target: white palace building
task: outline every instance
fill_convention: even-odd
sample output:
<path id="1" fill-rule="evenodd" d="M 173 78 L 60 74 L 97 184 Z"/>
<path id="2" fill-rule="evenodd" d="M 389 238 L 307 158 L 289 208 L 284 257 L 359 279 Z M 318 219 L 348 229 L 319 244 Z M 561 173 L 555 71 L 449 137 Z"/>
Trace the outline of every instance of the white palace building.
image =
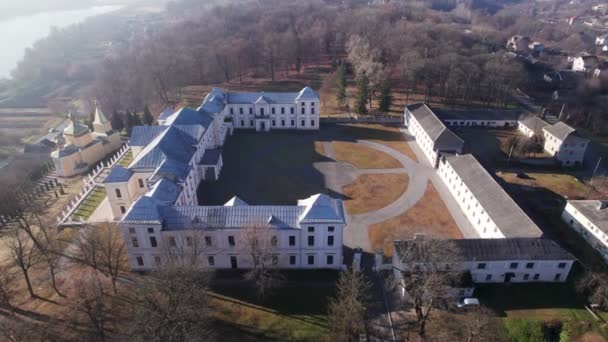
<path id="1" fill-rule="evenodd" d="M 307 86 L 298 93 L 230 93 L 214 87 L 197 110 L 184 108 L 174 112 L 167 109 L 159 118 L 159 125 L 135 127 L 130 138 L 130 144 L 134 159 L 128 167 L 115 166 L 103 182 L 114 214 L 125 239 L 131 268 L 137 271 L 151 270 L 162 261 L 164 243 L 171 247 L 190 248 L 200 239 L 203 246 L 198 257 L 203 265 L 214 268 L 247 268 L 252 264 L 239 242 L 239 235 L 243 228 L 261 224 L 271 232 L 272 263 L 281 268 L 320 268 L 339 269 L 342 264 L 342 234 L 345 224 L 345 216 L 342 202 L 320 193 L 301 200 L 295 205 L 250 205 L 235 197 L 223 206 L 198 206 L 196 193 L 200 182 L 218 180 L 222 167 L 222 146 L 235 129 L 254 129 L 263 133 L 273 129 L 312 130 L 319 128 L 319 95 Z"/>

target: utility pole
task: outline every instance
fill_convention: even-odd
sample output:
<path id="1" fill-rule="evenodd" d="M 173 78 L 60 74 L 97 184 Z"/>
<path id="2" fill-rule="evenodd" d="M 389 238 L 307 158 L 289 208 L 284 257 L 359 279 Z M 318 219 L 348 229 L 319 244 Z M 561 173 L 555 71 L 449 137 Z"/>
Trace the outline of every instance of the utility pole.
<path id="1" fill-rule="evenodd" d="M 601 156 L 598 160 L 598 161 L 595 167 L 591 177 L 590 185 L 593 185 L 594 178 L 597 171 L 599 167 L 600 163 L 602 159 L 602 157 Z"/>

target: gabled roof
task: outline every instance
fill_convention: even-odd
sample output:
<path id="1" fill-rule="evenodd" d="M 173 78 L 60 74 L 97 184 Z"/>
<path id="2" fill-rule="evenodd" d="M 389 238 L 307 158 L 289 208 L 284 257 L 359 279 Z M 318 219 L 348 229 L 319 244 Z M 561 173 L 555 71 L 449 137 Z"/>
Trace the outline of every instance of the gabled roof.
<path id="1" fill-rule="evenodd" d="M 261 95 L 255 102 L 255 104 L 267 104 L 269 103 L 268 99 L 266 99 L 264 95 Z"/>
<path id="2" fill-rule="evenodd" d="M 248 204 L 237 196 L 233 196 L 229 201 L 224 204 L 224 206 L 247 206 Z"/>
<path id="3" fill-rule="evenodd" d="M 209 127 L 213 120 L 212 116 L 208 113 L 203 111 L 199 111 L 189 108 L 182 108 L 170 116 L 166 120 L 166 125 L 202 125 L 206 129 Z"/>
<path id="4" fill-rule="evenodd" d="M 549 126 L 549 123 L 541 119 L 535 115 L 527 115 L 519 120 L 520 124 L 536 133 L 541 133 L 543 128 Z"/>
<path id="5" fill-rule="evenodd" d="M 166 178 L 162 178 L 153 185 L 151 189 L 146 195 L 156 200 L 161 203 L 170 205 L 174 204 L 177 199 L 183 188 L 172 181 Z"/>
<path id="6" fill-rule="evenodd" d="M 550 126 L 544 127 L 543 130 L 554 136 L 560 140 L 563 141 L 572 133 L 576 130 L 563 122 L 559 122 Z"/>
<path id="7" fill-rule="evenodd" d="M 56 150 L 51 153 L 51 157 L 54 158 L 60 158 L 72 155 L 81 151 L 81 148 L 75 145 L 68 145 L 63 148 Z"/>
<path id="8" fill-rule="evenodd" d="M 192 156 L 196 150 L 197 141 L 187 134 L 175 127 L 171 126 L 164 131 L 159 135 L 138 154 L 128 168 L 141 168 L 145 169 L 156 168 L 165 160 L 170 159 L 184 164 L 188 164 Z"/>
<path id="9" fill-rule="evenodd" d="M 436 148 L 440 150 L 444 146 L 464 145 L 464 141 L 447 128 L 432 110 L 424 103 L 415 104 L 406 106 L 406 108 L 421 126 L 426 133 L 435 144 Z"/>
<path id="10" fill-rule="evenodd" d="M 345 219 L 341 200 L 337 201 L 324 194 L 317 194 L 303 200 L 298 200 L 298 205 L 305 207 L 305 209 L 300 216 L 300 222 L 303 223 L 328 222 L 335 222 L 344 223 Z"/>
<path id="11" fill-rule="evenodd" d="M 446 156 L 444 158 L 452 167 L 455 172 L 466 185 L 483 209 L 496 225 L 499 230 L 506 238 L 523 237 L 540 237 L 543 233 L 503 189 L 495 180 L 471 154 L 464 155 Z"/>
<path id="12" fill-rule="evenodd" d="M 133 127 L 129 141 L 129 146 L 144 146 L 148 145 L 151 141 L 169 127 L 166 126 L 137 126 Z"/>
<path id="13" fill-rule="evenodd" d="M 163 218 L 161 212 L 163 204 L 157 200 L 147 196 L 142 196 L 133 204 L 123 217 L 122 221 L 128 223 L 154 223 L 158 224 L 162 223 Z"/>
<path id="14" fill-rule="evenodd" d="M 173 108 L 169 107 L 166 107 L 163 112 L 160 114 L 158 119 L 161 120 L 165 120 L 175 112 Z"/>
<path id="15" fill-rule="evenodd" d="M 113 183 L 119 183 L 128 182 L 130 178 L 133 174 L 133 171 L 118 165 L 115 165 L 111 170 L 107 177 L 105 178 L 103 182 L 104 184 Z"/>
<path id="16" fill-rule="evenodd" d="M 319 96 L 313 89 L 308 86 L 307 86 L 301 90 L 296 98 L 296 101 L 305 100 L 318 100 Z"/>
<path id="17" fill-rule="evenodd" d="M 485 109 L 446 109 L 430 108 L 440 120 L 486 120 L 490 121 L 499 120 L 517 121 L 522 112 L 521 110 L 507 110 Z"/>
<path id="18" fill-rule="evenodd" d="M 446 241 L 455 246 L 457 256 L 450 255 L 451 259 L 446 261 L 515 261 L 519 260 L 523 261 L 544 260 L 575 260 L 573 256 L 551 240 L 542 238 L 507 238 L 503 239 L 455 239 Z M 412 255 L 413 248 L 418 244 L 422 248 L 426 244 L 421 244 L 419 240 L 413 240 L 395 241 L 394 244 L 396 255 L 400 258 L 404 258 L 404 251 L 408 251 L 408 256 Z M 423 255 L 424 251 L 421 249 L 417 252 Z M 422 257 L 421 260 L 428 260 Z M 440 262 L 445 260 L 436 260 Z"/>
<path id="19" fill-rule="evenodd" d="M 606 205 L 607 201 L 595 200 L 569 200 L 568 203 L 578 211 L 585 217 L 594 225 L 604 232 L 608 234 L 608 209 Z"/>

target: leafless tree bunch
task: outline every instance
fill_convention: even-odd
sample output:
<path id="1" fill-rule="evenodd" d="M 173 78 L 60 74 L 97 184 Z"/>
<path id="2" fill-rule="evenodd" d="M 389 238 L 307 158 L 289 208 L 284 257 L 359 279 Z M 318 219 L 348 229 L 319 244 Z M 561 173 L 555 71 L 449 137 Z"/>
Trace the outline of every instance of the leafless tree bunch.
<path id="1" fill-rule="evenodd" d="M 243 255 L 247 255 L 251 263 L 251 267 L 247 273 L 247 278 L 253 281 L 256 287 L 257 294 L 260 299 L 264 298 L 282 282 L 282 277 L 277 268 L 278 256 L 274 255 L 278 239 L 275 231 L 269 225 L 259 222 L 253 222 L 246 227 L 241 229 L 237 239 L 237 245 Z"/>
<path id="2" fill-rule="evenodd" d="M 405 269 L 401 270 L 403 274 L 403 286 L 410 302 L 413 306 L 416 314 L 419 326 L 419 334 L 424 336 L 426 324 L 433 309 L 442 304 L 449 299 L 449 283 L 458 270 L 453 270 L 450 264 L 460 261 L 460 252 L 454 244 L 447 240 L 422 238 L 415 240 L 400 249 L 399 254 Z"/>
<path id="3" fill-rule="evenodd" d="M 329 333 L 328 340 L 340 342 L 347 341 L 359 341 L 359 335 L 365 331 L 365 319 L 368 307 L 368 303 L 370 296 L 371 284 L 368 282 L 363 273 L 356 272 L 351 268 L 341 273 L 337 285 L 337 296 L 331 300 L 328 307 Z"/>
<path id="4" fill-rule="evenodd" d="M 113 290 L 117 294 L 117 280 L 121 273 L 125 271 L 124 266 L 126 262 L 126 253 L 123 240 L 117 227 L 115 224 L 106 223 L 98 225 L 83 227 L 75 241 L 75 258 L 81 262 L 91 267 L 111 279 Z"/>
<path id="5" fill-rule="evenodd" d="M 164 238 L 162 242 L 161 250 L 162 262 L 170 264 L 174 266 L 187 267 L 204 267 L 201 260 L 201 255 L 203 254 L 205 246 L 204 233 L 200 230 L 192 230 L 188 231 L 182 231 L 176 232 L 171 235 Z"/>
<path id="6" fill-rule="evenodd" d="M 587 272 L 577 283 L 577 290 L 581 293 L 586 296 L 589 303 L 597 305 L 604 310 L 608 310 L 608 275 L 600 272 Z"/>
<path id="7" fill-rule="evenodd" d="M 153 341 L 173 342 L 190 341 L 213 341 L 213 333 L 211 325 L 211 305 L 208 294 L 208 287 L 211 275 L 210 273 L 197 267 L 191 267 L 184 265 L 164 264 L 148 276 L 138 279 L 134 285 L 133 293 L 136 297 L 132 318 L 128 325 L 127 333 L 132 341 L 148 342 Z"/>
<path id="8" fill-rule="evenodd" d="M 109 331 L 112 327 L 114 323 L 113 316 L 114 304 L 115 300 L 112 296 L 108 296 L 104 291 L 102 283 L 95 272 L 93 272 L 80 278 L 75 280 L 75 292 L 72 298 L 70 307 L 77 313 L 85 316 L 92 329 L 89 335 L 89 340 L 94 341 L 106 341 L 109 337 Z"/>
<path id="9" fill-rule="evenodd" d="M 17 228 L 14 228 L 7 234 L 6 241 L 7 248 L 9 249 L 13 265 L 19 268 L 22 273 L 31 297 L 37 297 L 33 289 L 30 270 L 34 267 L 44 261 L 40 252 L 31 239 L 29 235 L 22 230 Z"/>

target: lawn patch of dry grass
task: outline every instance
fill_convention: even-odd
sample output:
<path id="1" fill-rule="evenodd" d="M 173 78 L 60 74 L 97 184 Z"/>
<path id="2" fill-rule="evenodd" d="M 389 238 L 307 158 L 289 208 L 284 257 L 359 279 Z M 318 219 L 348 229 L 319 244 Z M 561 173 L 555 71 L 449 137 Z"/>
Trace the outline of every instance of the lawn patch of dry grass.
<path id="1" fill-rule="evenodd" d="M 461 232 L 433 185 L 429 183 L 423 197 L 416 205 L 400 215 L 379 223 L 370 226 L 369 231 L 369 239 L 373 250 L 382 249 L 386 255 L 392 255 L 392 242 L 395 240 L 412 239 L 416 233 L 424 233 L 430 236 L 456 239 L 463 237 Z"/>
<path id="2" fill-rule="evenodd" d="M 350 214 L 359 214 L 380 209 L 390 204 L 396 200 L 407 190 L 408 180 L 407 174 L 399 174 L 366 174 L 359 177 L 352 183 L 347 185 L 343 188 L 344 194 L 348 198 L 345 202 L 346 211 Z"/>
<path id="3" fill-rule="evenodd" d="M 406 156 L 413 161 L 417 161 L 417 157 L 405 139 L 405 137 L 398 127 L 399 126 L 375 124 L 350 124 L 346 125 L 342 125 L 341 130 L 345 136 L 351 136 L 356 139 L 369 141 L 381 144 L 396 150 Z"/>
<path id="4" fill-rule="evenodd" d="M 565 197 L 567 196 L 570 199 L 583 199 L 594 195 L 594 191 L 591 187 L 572 176 L 567 174 L 539 173 L 525 173 L 531 179 L 522 179 L 517 177 L 516 173 L 508 172 L 500 172 L 496 174 L 508 183 L 521 185 L 538 188 L 544 188 Z"/>
<path id="5" fill-rule="evenodd" d="M 400 162 L 386 153 L 381 152 L 369 147 L 354 143 L 338 141 L 339 142 L 333 142 L 335 157 L 337 160 L 349 163 L 360 169 L 371 169 L 394 168 L 401 168 L 402 166 Z"/>
<path id="6" fill-rule="evenodd" d="M 323 142 L 319 141 L 315 141 L 314 144 L 314 149 L 317 154 L 324 156 L 326 156 L 325 151 L 325 147 Z"/>

